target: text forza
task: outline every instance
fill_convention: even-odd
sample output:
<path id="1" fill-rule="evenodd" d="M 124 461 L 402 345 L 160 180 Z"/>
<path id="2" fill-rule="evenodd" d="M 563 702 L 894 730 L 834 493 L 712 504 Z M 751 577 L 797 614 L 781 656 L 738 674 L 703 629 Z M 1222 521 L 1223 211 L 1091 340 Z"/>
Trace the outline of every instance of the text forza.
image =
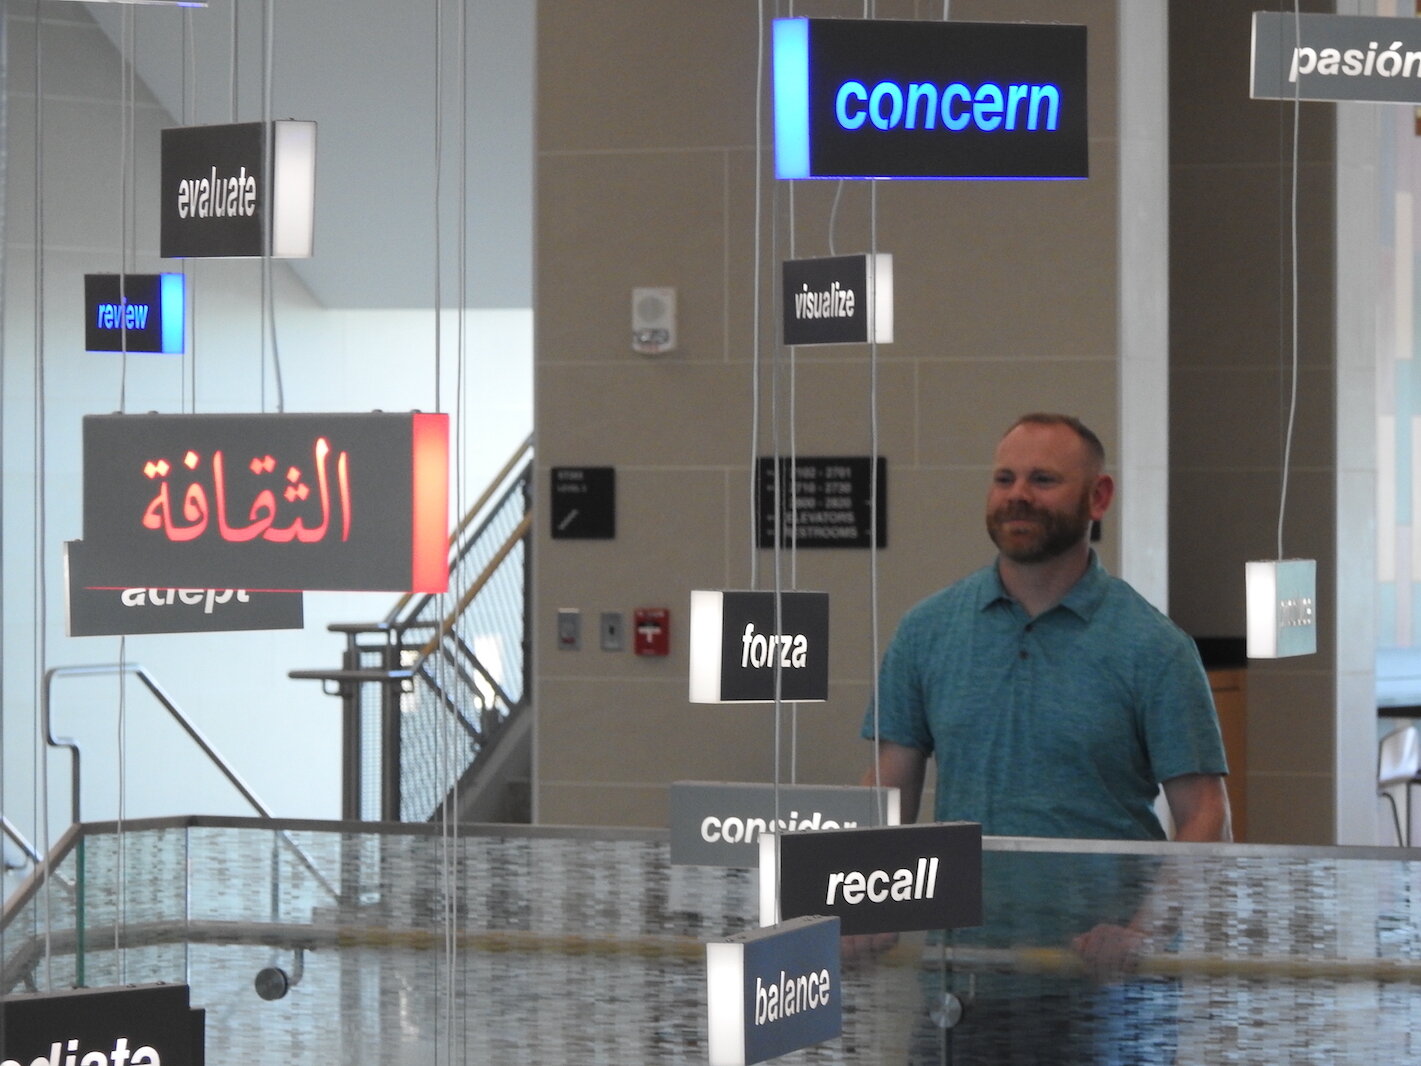
<path id="1" fill-rule="evenodd" d="M 796 320 L 834 318 L 852 318 L 855 313 L 856 298 L 854 290 L 842 288 L 838 281 L 834 281 L 829 290 L 818 292 L 810 292 L 806 282 L 802 287 L 802 291 L 793 295 Z"/>
<path id="2" fill-rule="evenodd" d="M 827 884 L 826 905 L 833 905 L 838 895 L 844 904 L 857 905 L 866 899 L 873 903 L 883 903 L 891 900 L 901 902 L 934 898 L 939 858 L 934 856 L 918 858 L 916 869 L 907 867 L 891 872 L 883 870 L 838 872 L 830 875 Z"/>
<path id="3" fill-rule="evenodd" d="M 192 218 L 251 217 L 257 212 L 257 184 L 255 176 L 249 174 L 243 165 L 235 175 L 219 177 L 217 169 L 214 165 L 206 177 L 179 180 L 177 190 L 177 206 L 179 218 Z"/>
<path id="4" fill-rule="evenodd" d="M 78 1052 L 78 1039 L 69 1039 L 66 1044 L 54 1042 L 48 1055 L 39 1057 L 26 1064 L 14 1059 L 0 1060 L 0 1066 L 161 1066 L 161 1059 L 157 1051 L 149 1046 L 141 1046 L 130 1051 L 128 1038 L 120 1036 L 115 1041 L 112 1053 L 96 1050 Z"/>
<path id="5" fill-rule="evenodd" d="M 776 665 L 776 658 L 780 667 L 788 669 L 801 669 L 807 666 L 807 641 L 805 635 L 768 635 L 756 633 L 754 623 L 750 622 L 746 626 L 742 639 L 742 668 L 760 668 Z"/>
<path id="6" fill-rule="evenodd" d="M 827 968 L 814 972 L 790 979 L 782 969 L 778 981 L 772 980 L 767 987 L 760 977 L 756 976 L 755 1009 L 755 1025 L 759 1026 L 829 1005 L 831 982 Z"/>

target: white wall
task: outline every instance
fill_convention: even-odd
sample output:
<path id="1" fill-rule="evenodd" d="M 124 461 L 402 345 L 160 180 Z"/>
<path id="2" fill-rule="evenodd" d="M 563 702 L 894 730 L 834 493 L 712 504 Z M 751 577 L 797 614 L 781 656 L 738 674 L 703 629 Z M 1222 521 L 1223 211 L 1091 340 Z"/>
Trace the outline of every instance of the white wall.
<path id="1" fill-rule="evenodd" d="M 119 638 L 66 638 L 61 544 L 81 535 L 80 417 L 119 410 L 219 412 L 275 411 L 276 391 L 269 364 L 263 381 L 259 263 L 189 262 L 191 341 L 189 356 L 130 355 L 123 375 L 119 356 L 82 351 L 82 274 L 118 271 L 121 259 L 119 55 L 78 4 L 43 6 L 42 197 L 36 199 L 33 7 L 7 15 L 8 75 L 0 429 L 3 433 L 3 629 L 0 809 L 43 849 L 46 835 L 36 800 L 42 769 L 36 748 L 38 675 L 51 666 L 118 661 Z M 126 658 L 145 665 L 270 808 L 283 817 L 337 817 L 339 810 L 339 702 L 313 682 L 290 681 L 289 669 L 338 665 L 343 639 L 325 631 L 328 622 L 376 620 L 394 603 L 391 594 L 312 593 L 305 597 L 306 627 L 298 632 L 133 637 L 126 641 Z M 286 411 L 436 409 L 434 318 L 432 311 L 330 310 L 321 307 L 290 270 L 276 265 L 274 308 Z M 179 813 L 249 813 L 245 806 L 135 683 L 122 701 L 117 679 L 62 681 L 55 690 L 55 729 L 80 739 L 85 751 L 83 813 L 86 820 Z M 456 459 L 455 499 L 471 500 L 531 429 L 531 309 L 469 311 L 462 323 L 467 343 L 463 396 L 457 396 L 459 315 L 444 313 L 441 408 L 468 421 L 467 452 Z M 140 87 L 134 114 L 131 271 L 152 273 L 179 265 L 156 258 L 158 131 L 173 121 Z M 69 825 L 67 758 L 49 757 L 50 837 Z M 43 456 L 37 444 L 36 367 L 43 368 Z M 43 209 L 43 242 L 36 251 L 35 221 L 39 202 Z M 128 757 L 117 760 L 122 706 Z M 35 315 L 38 283 L 43 282 L 42 320 Z M 371 263 L 370 270 L 396 269 L 399 264 Z"/>

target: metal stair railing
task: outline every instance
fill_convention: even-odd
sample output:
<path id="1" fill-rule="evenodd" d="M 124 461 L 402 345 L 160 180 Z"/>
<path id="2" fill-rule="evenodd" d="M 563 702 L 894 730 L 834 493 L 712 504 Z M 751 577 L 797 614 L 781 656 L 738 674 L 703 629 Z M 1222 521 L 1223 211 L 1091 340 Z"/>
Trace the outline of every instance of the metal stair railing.
<path id="1" fill-rule="evenodd" d="M 403 595 L 378 623 L 334 623 L 327 628 L 347 638 L 340 668 L 289 670 L 291 678 L 320 680 L 328 693 L 342 699 L 343 739 L 342 818 L 354 821 L 423 821 L 438 816 L 527 701 L 529 648 L 528 611 L 533 437 L 529 435 L 460 520 L 450 536 L 450 594 Z"/>

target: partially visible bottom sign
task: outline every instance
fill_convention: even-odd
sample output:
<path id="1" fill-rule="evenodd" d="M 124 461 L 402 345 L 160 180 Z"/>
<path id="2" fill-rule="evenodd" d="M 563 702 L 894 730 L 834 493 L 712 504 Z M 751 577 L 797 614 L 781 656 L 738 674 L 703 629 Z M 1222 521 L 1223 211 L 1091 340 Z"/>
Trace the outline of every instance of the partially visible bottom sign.
<path id="1" fill-rule="evenodd" d="M 710 1066 L 745 1066 L 839 1036 L 842 1031 L 842 1004 L 840 990 L 840 921 L 835 917 L 805 917 L 707 944 L 708 1016 L 708 1046 Z"/>
<path id="2" fill-rule="evenodd" d="M 115 989 L 91 989 L 7 997 L 0 1006 L 0 1066 L 205 1066 L 205 1010 L 189 1008 L 189 988 L 185 985 L 154 985 Z"/>

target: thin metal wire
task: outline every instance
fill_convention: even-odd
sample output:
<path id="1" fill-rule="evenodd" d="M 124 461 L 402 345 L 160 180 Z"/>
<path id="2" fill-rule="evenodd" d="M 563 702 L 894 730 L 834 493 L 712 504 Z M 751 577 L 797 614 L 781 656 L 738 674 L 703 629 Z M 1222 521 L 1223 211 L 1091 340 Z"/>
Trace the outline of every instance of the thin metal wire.
<path id="1" fill-rule="evenodd" d="M 1294 79 L 1292 119 L 1290 217 L 1291 353 L 1291 378 L 1289 404 L 1284 443 L 1277 529 L 1277 559 L 1284 559 L 1283 535 L 1287 501 L 1292 445 L 1296 415 L 1298 383 L 1299 349 L 1298 328 L 1299 320 L 1298 297 L 1298 199 L 1299 165 L 1300 99 L 1300 81 Z M 1295 47 L 1300 47 L 1300 0 L 1294 0 Z"/>

